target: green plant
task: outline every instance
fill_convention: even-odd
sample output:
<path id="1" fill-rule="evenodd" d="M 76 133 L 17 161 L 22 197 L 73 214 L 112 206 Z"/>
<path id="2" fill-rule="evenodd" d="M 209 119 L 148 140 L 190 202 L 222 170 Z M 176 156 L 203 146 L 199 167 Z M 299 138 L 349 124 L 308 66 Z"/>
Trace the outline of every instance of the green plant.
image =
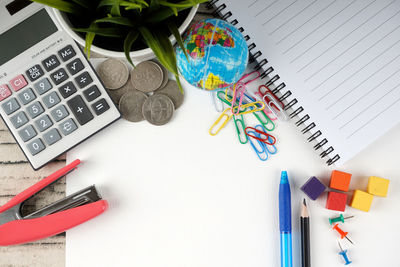
<path id="1" fill-rule="evenodd" d="M 179 12 L 192 7 L 208 0 L 177 0 L 173 1 L 163 0 L 31 0 L 57 9 L 66 13 L 73 18 L 79 21 L 79 26 L 72 29 L 75 31 L 85 34 L 85 51 L 88 57 L 90 56 L 90 48 L 96 37 L 107 38 L 115 42 L 120 42 L 128 61 L 133 65 L 132 61 L 129 54 L 135 43 L 142 42 L 146 44 L 154 53 L 162 65 L 169 71 L 174 74 L 181 90 L 182 88 L 179 79 L 175 54 L 173 46 L 168 37 L 172 34 L 183 51 L 186 51 L 183 46 L 183 42 L 178 30 L 174 17 L 177 17 Z"/>

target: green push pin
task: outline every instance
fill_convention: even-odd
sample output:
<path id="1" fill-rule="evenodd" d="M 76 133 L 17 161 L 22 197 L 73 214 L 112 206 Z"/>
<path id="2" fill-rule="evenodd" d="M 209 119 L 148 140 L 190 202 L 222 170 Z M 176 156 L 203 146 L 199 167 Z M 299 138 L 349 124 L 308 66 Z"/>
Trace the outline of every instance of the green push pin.
<path id="1" fill-rule="evenodd" d="M 331 218 L 329 218 L 329 222 L 331 226 L 333 224 L 339 222 L 345 223 L 343 222 L 347 219 L 349 219 L 355 217 L 353 216 L 344 217 L 342 213 L 339 217 Z"/>

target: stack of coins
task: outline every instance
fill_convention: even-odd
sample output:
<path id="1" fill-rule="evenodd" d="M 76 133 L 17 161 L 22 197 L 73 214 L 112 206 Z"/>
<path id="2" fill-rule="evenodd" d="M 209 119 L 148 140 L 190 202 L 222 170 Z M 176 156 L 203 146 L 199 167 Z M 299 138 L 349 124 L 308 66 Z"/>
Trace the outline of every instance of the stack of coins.
<path id="1" fill-rule="evenodd" d="M 97 71 L 99 76 L 106 88 L 112 100 L 118 105 L 124 119 L 133 122 L 139 122 L 145 120 L 154 125 L 164 125 L 170 121 L 175 110 L 181 106 L 183 102 L 183 95 L 180 91 L 177 83 L 173 80 L 169 80 L 168 75 L 168 71 L 161 65 L 156 62 L 150 61 L 144 61 L 135 66 L 130 72 L 127 64 L 120 60 L 116 59 L 107 59 L 98 66 Z"/>

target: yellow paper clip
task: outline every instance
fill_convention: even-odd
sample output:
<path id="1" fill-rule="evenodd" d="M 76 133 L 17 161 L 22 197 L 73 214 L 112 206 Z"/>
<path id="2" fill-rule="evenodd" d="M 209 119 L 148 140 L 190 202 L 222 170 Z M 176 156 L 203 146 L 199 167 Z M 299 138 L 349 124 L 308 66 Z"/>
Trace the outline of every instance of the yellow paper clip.
<path id="1" fill-rule="evenodd" d="M 230 112 L 231 110 L 231 108 L 226 108 L 221 114 L 211 127 L 209 130 L 209 134 L 213 136 L 217 135 L 226 125 L 231 119 L 233 116 L 234 115 Z M 219 125 L 220 125 L 214 132 L 213 130 Z M 229 112 L 229 116 L 228 114 Z"/>
<path id="2" fill-rule="evenodd" d="M 262 111 L 265 107 L 265 103 L 261 101 L 258 101 L 250 103 L 240 106 L 244 110 L 237 112 L 236 113 L 236 109 L 240 108 L 237 106 L 234 107 L 234 112 L 231 113 L 234 113 L 236 115 L 241 115 L 253 113 L 258 111 Z M 248 110 L 246 109 L 249 108 Z"/>

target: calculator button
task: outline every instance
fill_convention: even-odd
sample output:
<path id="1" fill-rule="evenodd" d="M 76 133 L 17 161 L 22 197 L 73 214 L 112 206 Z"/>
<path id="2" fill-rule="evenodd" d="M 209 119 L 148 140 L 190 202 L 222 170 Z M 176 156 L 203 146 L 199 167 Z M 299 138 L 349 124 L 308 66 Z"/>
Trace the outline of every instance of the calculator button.
<path id="1" fill-rule="evenodd" d="M 44 78 L 38 82 L 34 84 L 34 87 L 37 93 L 41 95 L 45 93 L 51 89 L 52 87 L 52 86 L 47 78 Z"/>
<path id="2" fill-rule="evenodd" d="M 19 98 L 22 103 L 23 104 L 25 105 L 29 103 L 35 99 L 36 97 L 32 89 L 31 88 L 27 88 L 18 95 Z"/>
<path id="3" fill-rule="evenodd" d="M 43 65 L 46 71 L 51 71 L 56 68 L 56 67 L 60 65 L 60 62 L 55 55 L 53 55 L 49 57 L 42 61 L 42 65 Z"/>
<path id="4" fill-rule="evenodd" d="M 38 79 L 39 78 L 44 75 L 44 71 L 43 70 L 40 66 L 41 65 L 35 65 L 26 71 L 26 73 L 30 81 L 34 81 Z"/>
<path id="5" fill-rule="evenodd" d="M 109 109 L 110 108 L 108 104 L 104 98 L 101 99 L 92 105 L 92 107 L 97 115 L 99 115 L 103 113 Z"/>
<path id="6" fill-rule="evenodd" d="M 28 148 L 33 156 L 37 154 L 45 149 L 45 147 L 41 139 L 37 139 L 28 144 Z"/>
<path id="7" fill-rule="evenodd" d="M 9 89 L 8 85 L 4 84 L 2 85 L 0 85 L 0 101 L 4 100 L 5 99 L 11 95 L 12 94 L 10 89 Z"/>
<path id="8" fill-rule="evenodd" d="M 58 122 L 60 121 L 69 115 L 69 113 L 65 107 L 64 105 L 60 105 L 55 109 L 52 110 L 51 113 L 52 116 L 55 121 Z"/>
<path id="9" fill-rule="evenodd" d="M 84 95 L 87 101 L 90 102 L 94 100 L 101 95 L 101 93 L 96 85 L 94 85 L 84 91 L 83 92 Z"/>
<path id="10" fill-rule="evenodd" d="M 16 129 L 20 128 L 20 127 L 28 122 L 28 119 L 26 115 L 23 111 L 21 111 L 19 112 L 10 118 L 10 120 Z"/>
<path id="11" fill-rule="evenodd" d="M 59 125 L 59 129 L 61 130 L 64 135 L 68 135 L 77 129 L 77 126 L 73 120 L 73 119 L 70 118 Z"/>
<path id="12" fill-rule="evenodd" d="M 64 69 L 62 67 L 55 72 L 53 72 L 50 76 L 54 83 L 57 85 L 63 82 L 68 79 L 68 75 Z"/>
<path id="13" fill-rule="evenodd" d="M 30 140 L 38 134 L 36 132 L 32 125 L 29 125 L 23 128 L 23 129 L 19 131 L 19 134 L 21 138 L 24 142 L 26 142 Z"/>
<path id="14" fill-rule="evenodd" d="M 51 129 L 51 130 L 44 134 L 43 137 L 45 141 L 49 146 L 55 143 L 61 139 L 61 135 L 59 133 L 57 129 Z"/>
<path id="15" fill-rule="evenodd" d="M 17 91 L 23 88 L 28 84 L 23 75 L 18 75 L 18 76 L 14 78 L 9 82 L 14 90 L 15 91 Z"/>
<path id="16" fill-rule="evenodd" d="M 53 124 L 49 116 L 47 115 L 42 116 L 42 117 L 35 121 L 35 124 L 37 128 L 40 132 L 42 132 L 46 130 L 53 125 Z"/>
<path id="17" fill-rule="evenodd" d="M 59 91 L 63 97 L 63 98 L 67 98 L 76 92 L 77 92 L 77 90 L 75 86 L 72 82 L 67 82 L 67 83 L 60 87 L 59 90 Z"/>
<path id="18" fill-rule="evenodd" d="M 12 98 L 6 102 L 2 104 L 3 109 L 7 115 L 11 114 L 20 108 L 20 106 L 15 98 Z"/>
<path id="19" fill-rule="evenodd" d="M 85 72 L 81 74 L 75 78 L 76 83 L 77 83 L 80 88 L 83 88 L 89 84 L 93 81 L 88 72 Z"/>
<path id="20" fill-rule="evenodd" d="M 29 115 L 32 119 L 37 117 L 39 115 L 44 112 L 44 110 L 42 106 L 39 102 L 36 102 L 31 105 L 27 107 L 27 111 Z"/>
<path id="21" fill-rule="evenodd" d="M 76 118 L 80 124 L 80 125 L 84 125 L 85 124 L 94 118 L 94 117 L 87 106 L 86 105 L 84 101 L 80 95 L 78 95 L 73 98 L 67 102 L 68 105 L 72 111 Z"/>
<path id="22" fill-rule="evenodd" d="M 64 62 L 67 61 L 76 55 L 75 51 L 74 50 L 71 45 L 66 46 L 66 47 L 59 51 L 58 52 L 59 55 Z"/>
<path id="23" fill-rule="evenodd" d="M 84 66 L 82 62 L 79 58 L 74 59 L 74 60 L 67 64 L 67 68 L 71 75 L 74 75 L 81 71 L 83 68 L 84 70 Z"/>
<path id="24" fill-rule="evenodd" d="M 51 93 L 46 95 L 42 98 L 43 102 L 47 108 L 51 108 L 57 104 L 61 101 L 57 93 L 55 92 L 51 92 Z"/>

